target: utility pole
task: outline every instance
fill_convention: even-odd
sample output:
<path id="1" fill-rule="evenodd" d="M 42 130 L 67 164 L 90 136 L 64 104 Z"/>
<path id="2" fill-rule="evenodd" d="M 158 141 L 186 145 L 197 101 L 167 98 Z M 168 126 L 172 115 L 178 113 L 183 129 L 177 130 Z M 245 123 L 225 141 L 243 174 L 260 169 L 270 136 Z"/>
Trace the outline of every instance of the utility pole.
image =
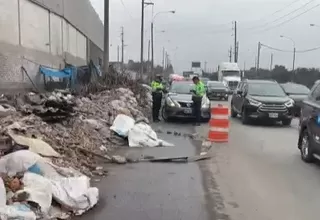
<path id="1" fill-rule="evenodd" d="M 144 68 L 143 62 L 143 58 L 144 46 L 143 48 L 144 40 L 144 10 L 145 0 L 142 0 L 141 5 L 141 40 L 140 57 L 140 74 L 139 78 L 142 79 L 143 75 L 143 66 Z"/>
<path id="2" fill-rule="evenodd" d="M 229 62 L 232 62 L 232 46 L 231 46 L 228 52 L 229 60 Z"/>
<path id="3" fill-rule="evenodd" d="M 273 53 L 271 53 L 270 62 L 270 71 L 272 71 L 273 67 Z"/>
<path id="4" fill-rule="evenodd" d="M 104 0 L 104 61 L 103 66 L 105 77 L 106 77 L 107 73 L 108 75 L 109 69 L 109 0 Z"/>
<path id="5" fill-rule="evenodd" d="M 260 56 L 261 48 L 261 44 L 259 41 L 258 45 L 258 49 L 257 62 L 257 73 L 259 71 L 260 65 Z"/>
<path id="6" fill-rule="evenodd" d="M 124 63 L 124 29 L 125 28 L 121 27 L 121 58 L 122 66 Z"/>
<path id="7" fill-rule="evenodd" d="M 168 67 L 168 54 L 169 53 L 165 52 L 165 68 L 167 71 Z"/>
<path id="8" fill-rule="evenodd" d="M 119 58 L 120 54 L 119 56 L 120 50 L 119 44 L 117 47 L 117 61 L 119 64 L 120 60 Z"/>
<path id="9" fill-rule="evenodd" d="M 164 70 L 165 67 L 165 49 L 163 46 L 162 57 L 163 55 L 162 60 L 162 66 Z"/>
<path id="10" fill-rule="evenodd" d="M 148 62 L 150 62 L 150 43 L 151 43 L 149 39 L 148 44 Z"/>
<path id="11" fill-rule="evenodd" d="M 245 77 L 246 67 L 246 62 L 244 60 L 244 63 L 243 74 L 241 74 L 241 80 Z"/>
<path id="12" fill-rule="evenodd" d="M 153 79 L 154 77 L 154 32 L 153 28 L 154 30 L 154 24 L 152 20 L 151 25 L 151 74 Z"/>
<path id="13" fill-rule="evenodd" d="M 255 56 L 255 68 L 257 72 L 257 56 Z"/>
<path id="14" fill-rule="evenodd" d="M 237 52 L 238 54 L 237 49 L 237 21 L 234 21 L 234 49 L 235 47 L 234 52 L 234 62 L 237 63 L 238 61 Z"/>
<path id="15" fill-rule="evenodd" d="M 238 59 L 236 59 L 238 63 L 239 53 L 239 41 L 237 41 L 236 48 L 236 58 Z"/>
<path id="16" fill-rule="evenodd" d="M 295 65 L 296 53 L 296 47 L 294 47 L 293 56 L 293 65 L 292 70 L 294 73 L 295 69 Z"/>
<path id="17" fill-rule="evenodd" d="M 148 72 L 150 69 L 150 65 L 151 67 L 150 62 L 150 39 L 148 42 Z"/>

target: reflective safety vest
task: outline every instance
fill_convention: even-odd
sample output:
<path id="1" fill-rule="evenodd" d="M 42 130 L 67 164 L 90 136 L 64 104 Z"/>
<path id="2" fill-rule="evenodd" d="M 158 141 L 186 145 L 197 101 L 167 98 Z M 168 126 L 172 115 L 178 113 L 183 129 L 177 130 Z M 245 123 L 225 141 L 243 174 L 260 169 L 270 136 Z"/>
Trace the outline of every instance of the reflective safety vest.
<path id="1" fill-rule="evenodd" d="M 157 92 L 159 89 L 163 90 L 163 86 L 162 83 L 156 81 L 152 81 L 151 86 L 153 92 Z"/>
<path id="2" fill-rule="evenodd" d="M 203 97 L 204 96 L 206 92 L 205 86 L 200 80 L 195 86 L 194 91 L 195 89 L 195 95 L 201 97 Z"/>

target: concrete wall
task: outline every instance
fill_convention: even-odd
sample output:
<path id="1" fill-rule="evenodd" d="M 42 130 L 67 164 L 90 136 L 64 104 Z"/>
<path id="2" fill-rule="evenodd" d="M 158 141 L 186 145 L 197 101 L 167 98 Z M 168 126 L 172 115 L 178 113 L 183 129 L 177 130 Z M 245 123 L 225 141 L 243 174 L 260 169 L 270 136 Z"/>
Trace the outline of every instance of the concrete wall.
<path id="1" fill-rule="evenodd" d="M 30 87 L 31 83 L 26 74 L 21 73 L 21 66 L 26 68 L 32 80 L 40 86 L 43 84 L 43 80 L 38 72 L 39 64 L 61 69 L 64 65 L 64 61 L 71 64 L 78 65 L 84 65 L 92 57 L 96 65 L 102 57 L 102 49 L 103 26 L 97 15 L 88 0 L 0 0 L 0 75 L 1 79 L 0 84 L 0 88 L 26 87 Z"/>
<path id="2" fill-rule="evenodd" d="M 67 20 L 79 30 L 86 36 L 96 45 L 103 51 L 103 39 L 104 33 L 103 24 L 98 15 L 92 6 L 89 0 L 31 0 L 34 2 L 65 18 Z"/>

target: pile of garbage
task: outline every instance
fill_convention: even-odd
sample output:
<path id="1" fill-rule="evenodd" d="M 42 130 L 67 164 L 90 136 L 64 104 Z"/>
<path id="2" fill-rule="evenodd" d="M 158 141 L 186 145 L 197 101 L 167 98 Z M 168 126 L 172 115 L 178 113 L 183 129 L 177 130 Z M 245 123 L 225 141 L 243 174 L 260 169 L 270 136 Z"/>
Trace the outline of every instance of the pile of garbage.
<path id="1" fill-rule="evenodd" d="M 108 173 L 100 163 L 107 162 L 124 163 L 123 159 L 112 155 L 113 150 L 122 145 L 129 146 L 132 142 L 128 136 L 120 135 L 109 127 L 115 126 L 116 116 L 123 115 L 133 120 L 135 125 L 138 119 L 147 124 L 151 109 L 151 96 L 144 94 L 140 96 L 141 100 L 137 100 L 138 95 L 133 93 L 130 89 L 119 88 L 112 91 L 108 90 L 86 96 L 76 96 L 67 91 L 58 91 L 40 94 L 35 92 L 19 95 L 0 95 L 0 219 L 17 219 L 32 220 L 42 218 L 55 218 L 64 219 L 72 215 L 79 215 L 91 208 L 97 203 L 99 194 L 98 189 L 90 186 L 90 177 L 98 175 L 103 176 Z"/>
<path id="2" fill-rule="evenodd" d="M 143 102 L 150 103 L 144 106 L 139 105 L 135 95 L 131 90 L 124 88 L 119 88 L 112 91 L 105 91 L 85 97 L 78 97 L 71 94 L 67 91 L 61 91 L 44 94 L 29 93 L 25 95 L 12 97 L 3 95 L 0 99 L 0 139 L 8 139 L 7 131 L 9 126 L 14 126 L 15 133 L 22 136 L 33 139 L 42 140 L 64 157 L 61 158 L 54 158 L 51 162 L 63 167 L 72 167 L 89 176 L 97 175 L 106 175 L 100 168 L 98 159 L 107 160 L 111 151 L 119 146 L 128 146 L 128 142 L 127 138 L 121 137 L 110 129 L 117 115 L 122 114 L 135 119 L 149 120 L 145 116 L 150 115 L 151 109 L 151 97 Z M 7 151 L 13 151 L 11 146 L 4 144 L 3 148 Z M 1 105 L 5 109 L 1 111 Z"/>
<path id="3" fill-rule="evenodd" d="M 25 220 L 48 219 L 66 219 L 73 215 L 80 215 L 90 209 L 97 204 L 99 197 L 99 190 L 95 187 L 90 187 L 90 179 L 77 171 L 71 169 L 61 168 L 52 164 L 50 160 L 28 150 L 20 150 L 9 154 L 0 158 L 0 219 L 21 219 Z"/>
<path id="4" fill-rule="evenodd" d="M 68 91 L 56 91 L 58 92 L 53 92 L 47 95 L 45 94 L 38 94 L 30 92 L 23 97 L 25 99 L 19 99 L 18 108 L 20 111 L 26 114 L 34 114 L 42 118 L 43 121 L 60 121 L 64 119 L 68 118 L 74 114 L 74 107 L 76 106 L 75 99 Z"/>

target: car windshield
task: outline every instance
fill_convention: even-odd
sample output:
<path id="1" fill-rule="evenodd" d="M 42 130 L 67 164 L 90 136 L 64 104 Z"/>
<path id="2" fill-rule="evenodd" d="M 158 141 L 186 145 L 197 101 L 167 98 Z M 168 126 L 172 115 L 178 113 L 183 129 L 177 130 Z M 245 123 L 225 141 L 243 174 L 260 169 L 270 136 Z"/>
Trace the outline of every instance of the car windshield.
<path id="1" fill-rule="evenodd" d="M 182 94 L 191 94 L 190 90 L 193 89 L 194 85 L 192 82 L 176 82 L 172 83 L 172 84 L 170 88 L 170 92 Z"/>
<path id="2" fill-rule="evenodd" d="M 305 95 L 309 94 L 310 91 L 306 86 L 298 84 L 283 84 L 282 86 L 286 93 L 291 94 L 300 94 Z"/>
<path id="3" fill-rule="evenodd" d="M 273 83 L 249 83 L 248 88 L 248 94 L 255 96 L 262 96 L 279 97 L 283 97 L 287 95 L 285 93 L 279 84 Z"/>
<path id="4" fill-rule="evenodd" d="M 225 85 L 223 83 L 219 82 L 208 82 L 208 88 L 225 88 Z"/>

